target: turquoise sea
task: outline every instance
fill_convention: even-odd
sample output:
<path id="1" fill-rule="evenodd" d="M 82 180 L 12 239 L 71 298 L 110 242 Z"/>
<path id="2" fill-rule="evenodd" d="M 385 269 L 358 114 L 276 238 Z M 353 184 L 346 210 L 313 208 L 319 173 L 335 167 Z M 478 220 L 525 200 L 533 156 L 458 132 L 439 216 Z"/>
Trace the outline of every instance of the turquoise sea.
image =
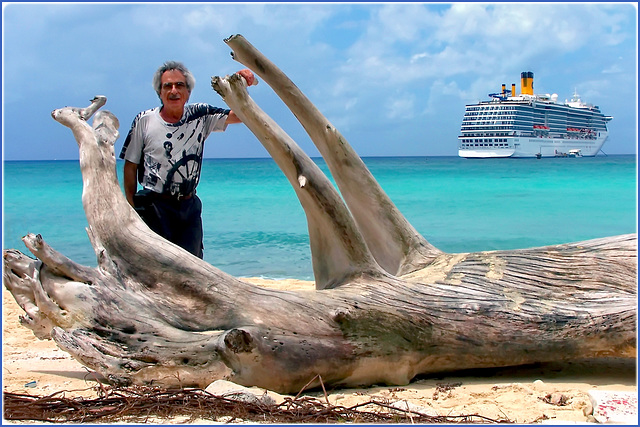
<path id="1" fill-rule="evenodd" d="M 364 158 L 365 162 L 382 187 L 415 228 L 432 244 L 446 252 L 461 252 L 532 247 L 637 232 L 637 164 L 635 155 L 611 155 L 592 158 L 506 159 L 469 160 L 456 157 L 408 157 Z M 205 159 L 198 193 L 204 205 L 205 260 L 233 276 L 313 279 L 306 222 L 303 210 L 284 176 L 271 159 Z M 3 166 L 3 248 L 13 248 L 28 253 L 20 238 L 28 233 L 39 233 L 53 247 L 75 261 L 88 266 L 96 266 L 95 256 L 85 231 L 87 224 L 81 204 L 82 182 L 78 161 L 6 161 Z M 314 159 L 327 174 L 328 170 L 321 159 Z M 122 163 L 118 163 L 118 172 L 122 175 Z"/>

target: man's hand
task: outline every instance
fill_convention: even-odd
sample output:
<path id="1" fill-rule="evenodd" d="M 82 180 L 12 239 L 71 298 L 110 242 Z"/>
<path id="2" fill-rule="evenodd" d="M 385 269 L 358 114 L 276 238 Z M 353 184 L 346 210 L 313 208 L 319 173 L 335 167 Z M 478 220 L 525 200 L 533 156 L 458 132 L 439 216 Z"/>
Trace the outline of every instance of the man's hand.
<path id="1" fill-rule="evenodd" d="M 258 82 L 257 78 L 256 78 L 251 70 L 247 69 L 243 69 L 235 73 L 241 75 L 246 81 L 247 82 L 247 86 L 252 86 L 257 84 Z"/>

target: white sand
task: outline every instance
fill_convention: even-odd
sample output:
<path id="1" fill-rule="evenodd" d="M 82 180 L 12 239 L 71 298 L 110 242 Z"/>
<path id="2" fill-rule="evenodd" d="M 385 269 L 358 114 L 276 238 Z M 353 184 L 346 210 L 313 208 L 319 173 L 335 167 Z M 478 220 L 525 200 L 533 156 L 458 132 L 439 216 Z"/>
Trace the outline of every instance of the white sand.
<path id="1" fill-rule="evenodd" d="M 477 414 L 493 419 L 508 419 L 517 423 L 557 423 L 594 421 L 584 413 L 590 413 L 588 390 L 636 391 L 636 359 L 613 359 L 606 361 L 585 361 L 566 363 L 556 363 L 524 367 L 483 370 L 416 380 L 407 386 L 335 390 L 330 392 L 329 402 L 347 407 L 376 398 L 386 398 L 392 401 L 407 401 L 439 415 L 464 415 Z M 77 395 L 96 397 L 94 389 L 96 375 L 62 351 L 51 341 L 39 341 L 31 331 L 19 324 L 18 316 L 24 314 L 8 291 L 3 290 L 3 391 L 8 392 L 28 393 L 43 396 L 59 391 L 68 391 L 67 397 Z M 313 290 L 313 283 L 294 280 L 271 281 L 253 278 L 248 280 L 260 286 L 297 290 Z M 564 407 L 544 402 L 549 394 L 558 399 L 562 395 L 567 402 Z M 35 380 L 35 387 L 25 386 Z"/>

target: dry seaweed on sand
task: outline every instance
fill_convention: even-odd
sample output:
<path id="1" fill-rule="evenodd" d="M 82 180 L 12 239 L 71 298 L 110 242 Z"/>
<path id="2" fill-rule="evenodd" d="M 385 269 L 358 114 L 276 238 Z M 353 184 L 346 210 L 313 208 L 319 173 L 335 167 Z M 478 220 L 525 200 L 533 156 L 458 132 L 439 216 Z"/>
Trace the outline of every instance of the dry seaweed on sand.
<path id="1" fill-rule="evenodd" d="M 495 420 L 479 415 L 431 416 L 391 406 L 388 402 L 374 400 L 349 407 L 337 406 L 310 396 L 287 397 L 282 403 L 270 405 L 236 400 L 214 395 L 204 390 L 195 388 L 170 389 L 136 386 L 123 388 L 99 387 L 97 398 L 65 397 L 66 392 L 62 391 L 46 396 L 36 396 L 22 393 L 4 392 L 4 419 L 12 421 L 33 421 L 57 423 L 73 422 L 77 423 L 98 422 L 102 423 L 123 422 L 147 423 L 181 417 L 183 422 L 203 420 L 234 422 L 281 423 L 488 423 L 510 423 L 507 419 Z"/>

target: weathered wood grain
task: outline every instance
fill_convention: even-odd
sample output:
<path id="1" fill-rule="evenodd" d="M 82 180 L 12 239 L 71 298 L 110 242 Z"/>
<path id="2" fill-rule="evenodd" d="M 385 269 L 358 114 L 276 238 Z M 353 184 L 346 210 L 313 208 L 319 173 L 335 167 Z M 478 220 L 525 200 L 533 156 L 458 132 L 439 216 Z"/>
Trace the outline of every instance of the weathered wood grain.
<path id="1" fill-rule="evenodd" d="M 504 366 L 587 357 L 635 357 L 637 308 L 637 234 L 529 249 L 453 254 L 437 250 L 415 231 L 384 193 L 357 154 L 293 83 L 240 35 L 226 40 L 238 61 L 250 68 L 279 94 L 307 130 L 329 166 L 340 192 L 286 133 L 255 104 L 246 91 L 246 83 L 239 75 L 212 79 L 212 86 L 264 145 L 288 178 L 307 216 L 317 291 L 281 291 L 257 287 L 232 277 L 151 232 L 125 200 L 118 183 L 113 145 L 118 137 L 118 121 L 111 113 L 98 111 L 107 98 L 97 96 L 87 109 L 66 107 L 53 112 L 53 118 L 71 129 L 79 147 L 84 189 L 82 199 L 89 225 L 87 230 L 99 261 L 96 269 L 78 265 L 47 245 L 41 236 L 31 234 L 22 239 L 36 260 L 12 249 L 4 251 L 3 282 L 25 312 L 21 322 L 40 338 L 50 338 L 81 362 L 116 383 L 205 386 L 219 378 L 282 392 L 297 392 L 319 373 L 324 384 L 350 386 L 380 383 L 403 385 L 419 374 L 470 368 Z M 91 127 L 86 121 L 95 114 Z"/>

